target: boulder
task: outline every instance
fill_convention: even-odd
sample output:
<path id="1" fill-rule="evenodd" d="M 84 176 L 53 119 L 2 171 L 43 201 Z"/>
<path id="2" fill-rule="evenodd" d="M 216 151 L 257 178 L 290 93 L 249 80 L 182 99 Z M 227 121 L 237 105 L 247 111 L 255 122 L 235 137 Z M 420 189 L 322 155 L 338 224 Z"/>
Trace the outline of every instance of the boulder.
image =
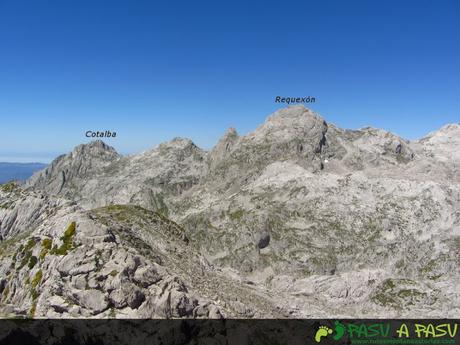
<path id="1" fill-rule="evenodd" d="M 89 289 L 91 290 L 76 291 L 72 293 L 72 297 L 77 304 L 89 310 L 91 314 L 95 315 L 100 313 L 107 309 L 109 305 L 108 300 L 106 296 L 103 292 L 93 289 Z"/>

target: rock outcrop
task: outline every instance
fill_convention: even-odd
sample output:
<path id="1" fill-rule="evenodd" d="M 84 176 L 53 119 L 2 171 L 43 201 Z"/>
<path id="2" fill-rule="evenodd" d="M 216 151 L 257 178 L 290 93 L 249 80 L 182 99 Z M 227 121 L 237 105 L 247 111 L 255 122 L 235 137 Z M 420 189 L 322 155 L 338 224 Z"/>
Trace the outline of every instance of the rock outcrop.
<path id="1" fill-rule="evenodd" d="M 220 317 L 459 317 L 460 210 L 460 126 L 453 123 L 417 141 L 408 141 L 386 131 L 368 127 L 358 130 L 341 129 L 310 110 L 297 106 L 279 110 L 253 132 L 243 135 L 230 128 L 210 152 L 203 151 L 189 140 L 178 138 L 136 155 L 123 157 L 101 142 L 79 146 L 72 153 L 58 158 L 45 170 L 36 174 L 23 186 L 5 185 L 0 188 L 0 274 L 1 309 L 3 314 L 28 315 L 38 317 L 125 317 L 133 318 Z"/>
<path id="2" fill-rule="evenodd" d="M 37 189 L 42 189 L 51 194 L 58 194 L 72 198 L 78 189 L 81 182 L 99 172 L 108 165 L 122 157 L 111 147 L 99 140 L 90 143 L 77 146 L 73 151 L 68 154 L 59 156 L 45 169 L 34 174 L 29 180 L 26 185 L 34 186 Z"/>

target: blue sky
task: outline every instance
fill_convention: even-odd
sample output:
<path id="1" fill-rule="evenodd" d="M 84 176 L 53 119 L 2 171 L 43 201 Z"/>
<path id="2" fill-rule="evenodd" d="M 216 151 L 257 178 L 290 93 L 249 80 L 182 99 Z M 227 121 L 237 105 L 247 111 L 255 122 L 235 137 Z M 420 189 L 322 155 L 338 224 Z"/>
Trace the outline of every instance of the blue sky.
<path id="1" fill-rule="evenodd" d="M 458 1 L 327 1 L 119 1 L 115 0 L 45 1 L 0 0 L 0 161 L 47 161 L 81 143 L 89 140 L 83 136 L 86 130 L 115 130 L 119 136 L 107 142 L 123 153 L 139 152 L 176 136 L 190 137 L 200 147 L 211 148 L 228 127 L 233 126 L 242 134 L 254 129 L 281 105 L 274 103 L 275 96 L 316 96 L 317 102 L 310 107 L 331 122 L 346 128 L 358 128 L 369 125 L 389 130 L 409 139 L 415 139 L 447 123 L 460 122 L 460 6 Z"/>

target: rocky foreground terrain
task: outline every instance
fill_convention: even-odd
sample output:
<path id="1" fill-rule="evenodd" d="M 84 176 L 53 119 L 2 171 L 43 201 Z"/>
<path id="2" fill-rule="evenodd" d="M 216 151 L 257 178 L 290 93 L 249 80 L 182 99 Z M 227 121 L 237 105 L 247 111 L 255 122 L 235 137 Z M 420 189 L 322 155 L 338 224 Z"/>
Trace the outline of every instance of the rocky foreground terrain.
<path id="1" fill-rule="evenodd" d="M 328 123 L 317 114 L 300 105 L 277 111 L 252 133 L 242 136 L 230 128 L 211 151 L 204 151 L 187 139 L 177 138 L 134 156 L 122 156 L 101 141 L 78 146 L 70 153 L 59 157 L 22 185 L 12 183 L 0 185 L 0 312 L 3 317 L 96 318 L 256 318 L 432 317 L 460 318 L 460 124 L 450 124 L 413 143 L 380 129 L 345 130 Z"/>

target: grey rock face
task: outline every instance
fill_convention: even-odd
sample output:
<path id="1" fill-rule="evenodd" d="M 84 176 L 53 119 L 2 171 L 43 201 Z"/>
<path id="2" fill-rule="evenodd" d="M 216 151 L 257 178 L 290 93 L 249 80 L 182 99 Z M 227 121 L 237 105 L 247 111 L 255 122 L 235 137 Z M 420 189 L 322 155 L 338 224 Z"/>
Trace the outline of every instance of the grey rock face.
<path id="1" fill-rule="evenodd" d="M 33 317 L 86 317 L 90 316 L 105 317 L 191 317 L 195 307 L 209 312 L 212 301 L 203 301 L 175 272 L 179 273 L 190 282 L 190 276 L 196 276 L 195 270 L 199 270 L 199 254 L 191 251 L 189 260 L 179 260 L 162 241 L 166 241 L 183 252 L 190 251 L 179 235 L 171 232 L 174 223 L 153 212 L 133 206 L 115 206 L 89 211 L 64 209 L 62 214 L 51 217 L 30 236 L 18 239 L 16 244 L 6 247 L 2 246 L 2 256 L 8 257 L 9 261 L 2 261 L 1 272 L 8 279 L 2 280 L 2 305 L 0 310 L 12 310 L 18 314 L 27 314 Z M 107 236 L 101 236 L 101 232 L 113 232 L 116 241 L 106 241 Z M 187 268 L 189 276 L 182 274 L 180 268 Z M 158 263 L 172 260 L 166 267 Z M 143 240 L 140 232 L 147 232 Z"/>
<path id="2" fill-rule="evenodd" d="M 197 184 L 204 175 L 207 168 L 205 160 L 206 153 L 187 139 L 176 138 L 169 142 L 164 143 L 153 149 L 134 156 L 121 157 L 111 148 L 98 142 L 80 146 L 71 153 L 58 158 L 46 169 L 38 173 L 29 180 L 25 186 L 44 191 L 49 195 L 63 196 L 77 201 L 79 205 L 87 209 L 114 204 L 136 204 L 162 213 L 167 216 L 169 211 L 167 199 L 171 197 L 176 198 Z M 91 152 L 89 160 L 85 158 L 85 152 Z M 61 179 L 64 173 L 65 179 Z"/>
<path id="3" fill-rule="evenodd" d="M 98 314 L 102 312 L 108 308 L 108 302 L 106 297 L 103 292 L 93 289 L 88 290 L 77 291 L 72 294 L 74 301 L 79 305 L 89 310 L 94 314 Z"/>
<path id="4" fill-rule="evenodd" d="M 137 309 L 142 303 L 145 299 L 145 296 L 140 289 L 135 286 L 137 285 L 131 284 L 124 284 L 119 288 L 111 292 L 109 298 L 110 300 L 116 308 L 123 308 L 128 306 L 132 309 Z"/>
<path id="5" fill-rule="evenodd" d="M 154 266 L 150 266 L 148 267 L 144 267 L 137 270 L 136 271 L 134 277 L 135 282 L 145 288 L 161 280 L 161 277 L 157 270 Z"/>
<path id="6" fill-rule="evenodd" d="M 25 193 L 15 182 L 0 186 L 0 240 L 5 240 L 26 231 L 30 231 L 38 226 L 52 214 L 56 213 L 67 201 L 59 199 L 51 199 L 41 192 L 35 192 Z"/>
<path id="7" fill-rule="evenodd" d="M 27 181 L 26 185 L 32 185 L 39 189 L 43 189 L 52 194 L 58 194 L 72 197 L 73 193 L 78 189 L 78 181 L 87 177 L 99 171 L 116 160 L 120 159 L 120 157 L 113 148 L 107 145 L 101 141 L 97 140 L 85 145 L 79 145 L 69 154 L 60 156 L 55 160 L 45 169 L 36 173 Z"/>
<path id="8" fill-rule="evenodd" d="M 345 130 L 337 127 L 310 110 L 297 106 L 279 110 L 253 132 L 242 136 L 231 128 L 209 153 L 199 149 L 190 140 L 177 138 L 138 155 L 123 157 L 101 142 L 80 146 L 70 154 L 60 157 L 45 170 L 32 177 L 23 188 L 8 186 L 0 188 L 0 274 L 1 310 L 5 313 L 28 314 L 50 317 L 197 317 L 210 318 L 233 317 L 459 317 L 460 207 L 460 124 L 449 125 L 419 140 L 411 142 L 385 131 L 368 127 L 358 130 Z"/>

